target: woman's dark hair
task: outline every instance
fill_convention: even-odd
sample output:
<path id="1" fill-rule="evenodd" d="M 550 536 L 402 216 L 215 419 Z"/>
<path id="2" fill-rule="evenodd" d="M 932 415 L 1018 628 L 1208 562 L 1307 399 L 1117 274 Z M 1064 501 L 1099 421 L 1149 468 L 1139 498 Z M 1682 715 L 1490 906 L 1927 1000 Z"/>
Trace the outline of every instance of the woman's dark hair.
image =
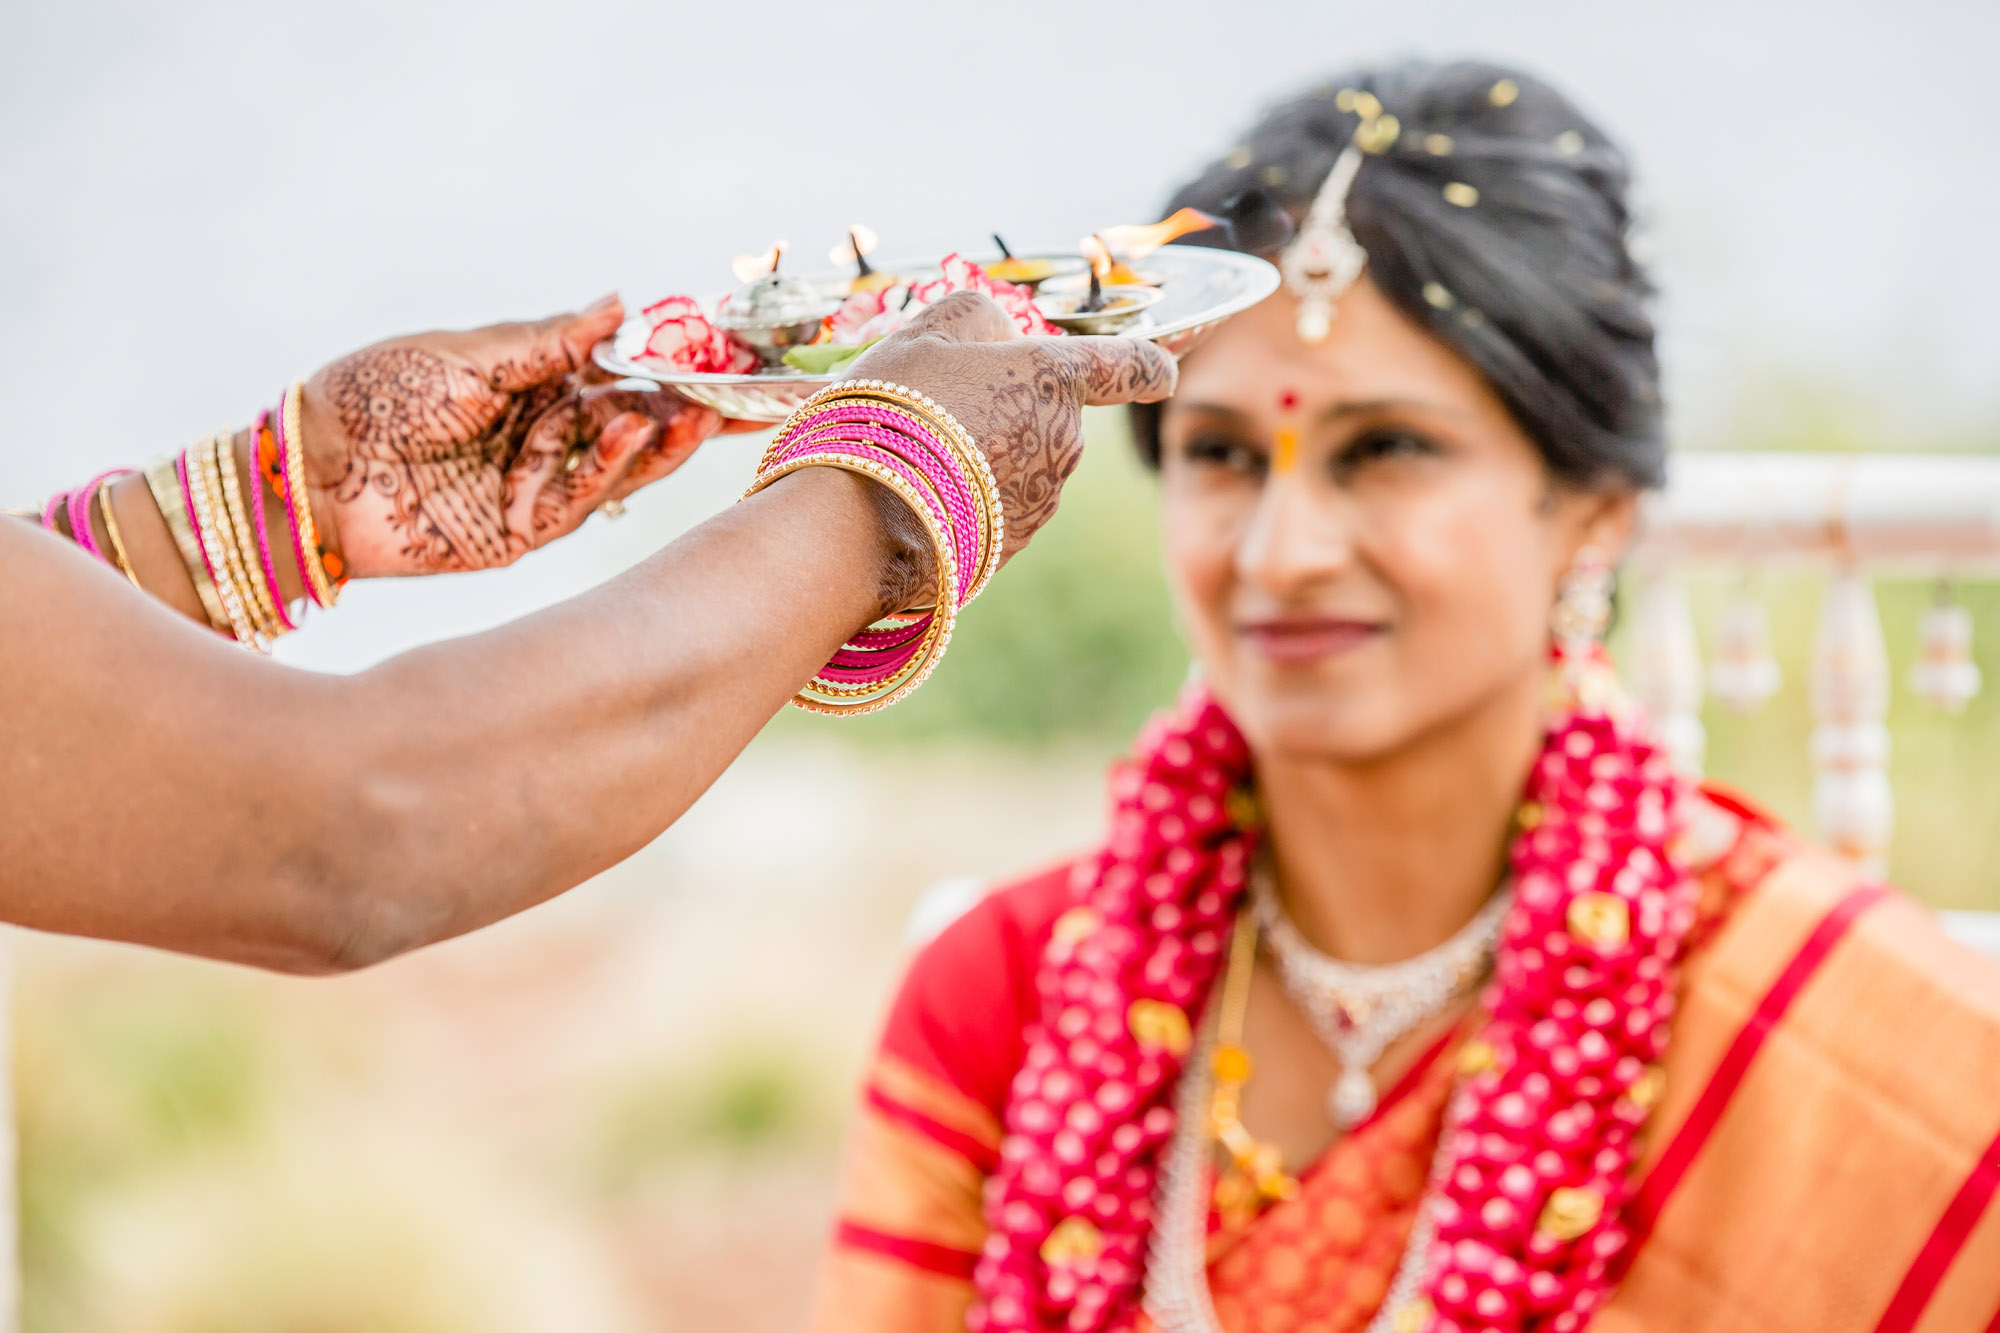
<path id="1" fill-rule="evenodd" d="M 1534 77 L 1487 63 L 1412 61 L 1351 74 L 1273 108 L 1243 143 L 1175 195 L 1167 211 L 1188 205 L 1225 219 L 1225 225 L 1182 240 L 1278 257 L 1356 129 L 1371 95 L 1401 129 L 1386 151 L 1365 155 L 1345 202 L 1350 230 L 1368 254 L 1368 277 L 1398 308 L 1468 359 L 1496 390 L 1559 480 L 1582 487 L 1657 486 L 1663 478 L 1665 449 L 1648 279 L 1628 250 L 1627 163 L 1623 153 L 1564 97 Z M 1136 442 L 1149 462 L 1158 465 L 1160 407 L 1134 410 Z"/>

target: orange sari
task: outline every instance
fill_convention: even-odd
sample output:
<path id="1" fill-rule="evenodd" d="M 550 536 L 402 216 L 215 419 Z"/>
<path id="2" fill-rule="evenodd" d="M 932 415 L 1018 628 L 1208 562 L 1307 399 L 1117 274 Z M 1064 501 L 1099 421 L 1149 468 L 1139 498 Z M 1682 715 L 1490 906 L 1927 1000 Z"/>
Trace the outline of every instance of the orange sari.
<path id="1" fill-rule="evenodd" d="M 1650 1123 L 1629 1222 L 1635 1235 L 1620 1286 L 1590 1327 L 1607 1333 L 1659 1330 L 2000 1332 L 2000 1029 L 2000 969 L 1942 937 L 1924 908 L 1872 885 L 1735 800 L 1711 790 L 1688 853 L 1702 879 L 1706 925 L 1687 958 L 1661 1102 Z M 998 1157 L 1001 1115 L 1035 1007 L 1034 975 L 1055 920 L 1071 903 L 1067 866 L 995 891 L 916 957 L 892 1012 L 849 1143 L 845 1194 L 813 1326 L 819 1333 L 942 1333 L 963 1328 L 983 1226 L 979 1187 Z M 1214 1223 L 1208 1269 L 1217 1312 L 1227 1333 L 1344 1333 L 1362 1328 L 1380 1305 L 1415 1216 L 1456 1066 L 1457 1032 L 1420 1060 L 1370 1117 L 1302 1173 L 1300 1195 L 1234 1228 Z"/>

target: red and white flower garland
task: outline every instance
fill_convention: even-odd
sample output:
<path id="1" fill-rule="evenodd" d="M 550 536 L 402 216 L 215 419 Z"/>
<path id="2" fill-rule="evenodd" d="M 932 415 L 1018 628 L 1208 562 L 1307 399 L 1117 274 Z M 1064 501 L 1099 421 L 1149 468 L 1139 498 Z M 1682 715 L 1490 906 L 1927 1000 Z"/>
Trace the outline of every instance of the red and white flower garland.
<path id="1" fill-rule="evenodd" d="M 1440 1150 L 1451 1164 L 1428 1204 L 1436 1226 L 1423 1294 L 1434 1312 L 1416 1326 L 1447 1333 L 1463 1328 L 1574 1331 L 1607 1299 L 1611 1267 L 1630 1239 L 1622 1218 L 1639 1131 L 1656 1096 L 1683 942 L 1694 920 L 1696 885 L 1667 855 L 1685 785 L 1630 717 L 1582 706 L 1555 720 L 1528 782 L 1522 831 L 1510 853 L 1517 894 L 1504 927 L 1481 1035 L 1468 1045 Z M 1079 905 L 1059 919 L 1037 975 L 1040 1013 L 1007 1103 L 1000 1165 L 986 1185 L 987 1240 L 974 1276 L 979 1297 L 969 1323 L 976 1332 L 1125 1330 L 1135 1323 L 1162 1150 L 1174 1130 L 1173 1094 L 1245 888 L 1255 832 L 1233 816 L 1231 794 L 1250 779 L 1249 750 L 1224 712 L 1198 688 L 1143 733 L 1135 757 L 1114 776 L 1115 813 L 1109 845 L 1075 877 Z"/>

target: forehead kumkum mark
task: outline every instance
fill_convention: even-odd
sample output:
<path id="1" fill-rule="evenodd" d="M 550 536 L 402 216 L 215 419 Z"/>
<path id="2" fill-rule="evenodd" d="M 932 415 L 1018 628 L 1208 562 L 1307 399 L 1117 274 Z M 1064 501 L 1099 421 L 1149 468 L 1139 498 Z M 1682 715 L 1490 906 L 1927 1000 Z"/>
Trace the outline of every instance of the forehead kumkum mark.
<path id="1" fill-rule="evenodd" d="M 1299 446 L 1299 433 L 1293 426 L 1281 426 L 1275 433 L 1272 466 L 1274 473 L 1282 475 L 1291 471 L 1296 464 Z"/>

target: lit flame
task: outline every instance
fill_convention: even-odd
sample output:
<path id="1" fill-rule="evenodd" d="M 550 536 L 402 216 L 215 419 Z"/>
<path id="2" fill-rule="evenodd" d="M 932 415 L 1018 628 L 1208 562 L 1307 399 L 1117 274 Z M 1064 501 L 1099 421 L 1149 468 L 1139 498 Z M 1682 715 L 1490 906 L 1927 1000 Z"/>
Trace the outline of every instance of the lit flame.
<path id="1" fill-rule="evenodd" d="M 877 234 L 865 224 L 855 223 L 849 227 L 846 239 L 829 252 L 829 261 L 838 267 L 856 263 L 860 257 L 873 253 L 879 242 Z"/>
<path id="2" fill-rule="evenodd" d="M 1217 219 L 1191 207 L 1184 207 L 1160 222 L 1144 225 L 1122 225 L 1105 228 L 1082 242 L 1082 252 L 1091 262 L 1101 281 L 1107 283 L 1134 283 L 1142 281 L 1123 261 L 1141 259 L 1180 236 L 1219 225 Z"/>
<path id="3" fill-rule="evenodd" d="M 768 251 L 755 255 L 739 255 L 732 262 L 732 270 L 739 282 L 748 283 L 775 271 L 782 255 L 788 246 L 788 241 L 778 240 Z"/>
<path id="4" fill-rule="evenodd" d="M 1083 238 L 1079 245 L 1101 285 L 1150 285 L 1125 263 L 1115 257 L 1096 236 Z"/>

